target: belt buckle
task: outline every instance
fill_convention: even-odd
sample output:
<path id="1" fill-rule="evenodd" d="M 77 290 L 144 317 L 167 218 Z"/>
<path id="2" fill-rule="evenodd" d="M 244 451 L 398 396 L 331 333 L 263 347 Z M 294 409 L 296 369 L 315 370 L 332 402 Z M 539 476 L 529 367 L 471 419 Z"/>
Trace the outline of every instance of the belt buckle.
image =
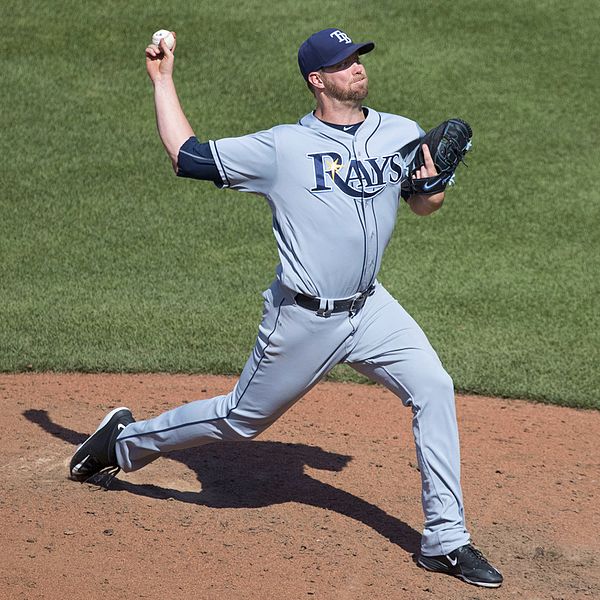
<path id="1" fill-rule="evenodd" d="M 364 294 L 361 294 L 361 295 L 353 299 L 350 305 L 349 310 L 349 314 L 351 317 L 355 315 L 360 309 L 364 303 Z M 363 302 L 361 302 L 360 306 L 356 306 L 357 302 L 363 300 Z"/>
<path id="2" fill-rule="evenodd" d="M 352 300 L 349 308 L 349 312 L 351 317 L 355 315 L 363 306 L 369 296 L 373 295 L 375 290 L 374 286 L 372 286 L 366 290 L 361 294 Z M 357 302 L 359 304 L 357 307 Z"/>

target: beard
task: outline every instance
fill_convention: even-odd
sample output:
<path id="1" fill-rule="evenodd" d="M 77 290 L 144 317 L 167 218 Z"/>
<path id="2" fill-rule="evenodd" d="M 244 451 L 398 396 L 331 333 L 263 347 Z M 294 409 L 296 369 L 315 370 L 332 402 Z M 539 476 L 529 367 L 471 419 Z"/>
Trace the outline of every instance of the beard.
<path id="1" fill-rule="evenodd" d="M 366 76 L 360 81 L 360 85 L 356 85 L 357 82 L 350 83 L 347 87 L 342 87 L 327 79 L 323 79 L 323 84 L 329 96 L 341 102 L 360 102 L 366 98 L 368 94 L 368 80 Z"/>

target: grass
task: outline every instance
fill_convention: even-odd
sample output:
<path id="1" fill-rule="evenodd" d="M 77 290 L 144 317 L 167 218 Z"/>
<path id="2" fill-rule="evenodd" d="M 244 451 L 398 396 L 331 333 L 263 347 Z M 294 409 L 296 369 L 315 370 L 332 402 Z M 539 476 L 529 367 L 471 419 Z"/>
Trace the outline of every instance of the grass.
<path id="1" fill-rule="evenodd" d="M 414 117 L 426 129 L 451 116 L 462 116 L 474 126 L 474 148 L 442 210 L 426 220 L 402 211 L 379 278 L 423 326 L 461 391 L 525 398 L 588 408 L 600 408 L 599 347 L 600 202 L 597 187 L 588 187 L 600 162 L 597 142 L 600 126 L 590 111 L 600 91 L 595 24 L 600 16 L 598 4 L 587 0 L 494 3 L 490 1 L 424 2 L 417 11 L 410 2 L 328 2 L 333 21 L 322 19 L 321 2 L 170 3 L 165 6 L 109 1 L 99 4 L 60 0 L 49 5 L 6 1 L 0 7 L 1 22 L 14 38 L 4 51 L 0 148 L 2 152 L 0 211 L 0 370 L 239 372 L 252 346 L 261 310 L 260 291 L 269 286 L 277 259 L 267 204 L 258 197 L 220 191 L 211 185 L 175 179 L 156 135 L 151 90 L 143 65 L 143 49 L 152 32 L 165 26 L 178 32 L 176 78 L 182 103 L 198 135 L 204 139 L 236 135 L 296 120 L 311 109 L 311 99 L 297 71 L 294 53 L 305 36 L 322 27 L 337 24 L 359 40 L 375 39 L 378 49 L 365 60 L 371 79 L 369 106 Z M 347 369 L 339 368 L 333 378 L 356 377 Z"/>

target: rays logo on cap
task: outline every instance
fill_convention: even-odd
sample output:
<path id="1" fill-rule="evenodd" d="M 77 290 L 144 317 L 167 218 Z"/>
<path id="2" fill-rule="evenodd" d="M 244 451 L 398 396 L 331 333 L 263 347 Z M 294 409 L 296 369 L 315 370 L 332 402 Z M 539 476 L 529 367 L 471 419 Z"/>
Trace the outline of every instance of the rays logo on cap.
<path id="1" fill-rule="evenodd" d="M 340 30 L 336 30 L 331 33 L 330 36 L 332 39 L 333 37 L 337 38 L 338 42 L 347 44 L 351 44 L 352 42 L 351 38 L 344 32 Z"/>
<path id="2" fill-rule="evenodd" d="M 347 58 L 355 52 L 362 54 L 369 52 L 374 48 L 374 42 L 354 43 L 348 34 L 337 28 L 328 28 L 315 33 L 303 42 L 298 51 L 298 63 L 302 74 L 306 80 L 311 72 L 327 67 L 333 66 Z"/>

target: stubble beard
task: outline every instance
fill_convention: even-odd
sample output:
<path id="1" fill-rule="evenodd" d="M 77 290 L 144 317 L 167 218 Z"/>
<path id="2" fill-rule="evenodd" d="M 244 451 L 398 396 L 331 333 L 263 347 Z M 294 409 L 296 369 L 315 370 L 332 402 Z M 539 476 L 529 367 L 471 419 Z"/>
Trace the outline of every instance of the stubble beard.
<path id="1" fill-rule="evenodd" d="M 368 80 L 366 76 L 361 81 L 362 85 L 357 86 L 350 83 L 346 89 L 330 81 L 323 80 L 323 84 L 329 96 L 334 99 L 346 103 L 360 103 L 368 96 Z"/>

